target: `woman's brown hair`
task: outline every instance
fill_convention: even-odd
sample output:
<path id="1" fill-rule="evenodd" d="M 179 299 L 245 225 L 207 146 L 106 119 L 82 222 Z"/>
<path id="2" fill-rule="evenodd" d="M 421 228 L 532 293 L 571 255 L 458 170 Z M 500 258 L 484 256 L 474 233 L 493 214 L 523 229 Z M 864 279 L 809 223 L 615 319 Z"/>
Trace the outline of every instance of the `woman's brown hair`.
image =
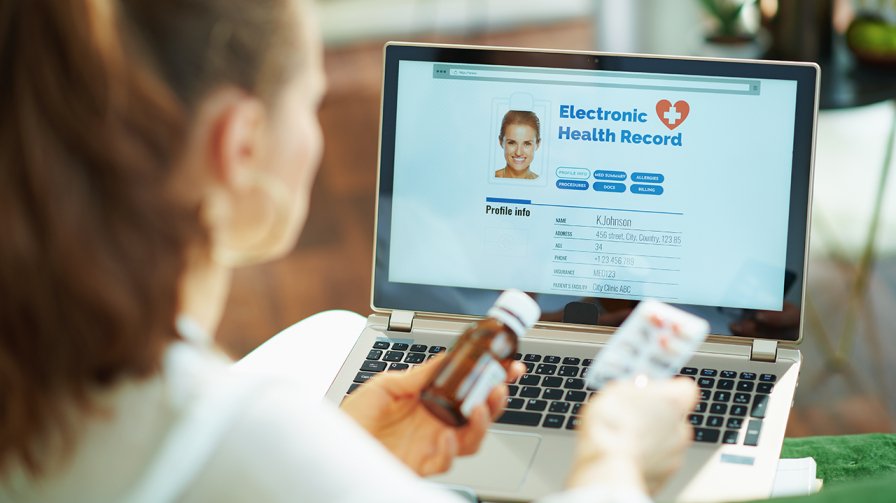
<path id="1" fill-rule="evenodd" d="M 200 218 L 199 197 L 190 185 L 193 173 L 177 167 L 194 113 L 207 93 L 221 86 L 235 86 L 270 102 L 298 64 L 300 51 L 295 1 L 261 0 L 229 2 L 210 0 L 8 0 L 0 4 L 0 266 L 0 473 L 16 462 L 35 476 L 46 466 L 46 445 L 72 447 L 71 405 L 82 411 L 90 409 L 90 391 L 128 377 L 144 377 L 157 372 L 164 347 L 178 336 L 173 325 L 179 309 L 178 287 L 186 266 L 188 249 L 205 246 L 209 238 Z"/>
<path id="2" fill-rule="evenodd" d="M 539 119 L 535 113 L 531 111 L 511 110 L 504 115 L 499 134 L 499 143 L 503 144 L 506 128 L 511 125 L 523 125 L 528 126 L 534 129 L 536 136 L 536 143 L 540 143 L 541 139 L 540 132 L 540 123 Z"/>

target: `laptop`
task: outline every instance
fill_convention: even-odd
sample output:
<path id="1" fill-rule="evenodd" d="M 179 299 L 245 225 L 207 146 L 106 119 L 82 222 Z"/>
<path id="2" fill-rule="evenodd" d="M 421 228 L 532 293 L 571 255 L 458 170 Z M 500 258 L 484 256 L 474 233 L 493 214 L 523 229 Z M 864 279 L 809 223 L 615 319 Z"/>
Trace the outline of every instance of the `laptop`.
<path id="1" fill-rule="evenodd" d="M 695 438 L 681 469 L 657 497 L 658 501 L 716 501 L 769 497 L 799 373 L 819 74 L 815 64 L 500 48 L 390 43 L 385 47 L 371 316 L 326 396 L 337 403 L 377 372 L 405 370 L 447 349 L 470 323 L 483 316 L 501 291 L 512 287 L 533 295 L 544 314 L 521 343 L 517 357 L 527 365 L 527 374 L 511 385 L 505 412 L 488 433 L 478 454 L 456 460 L 451 470 L 433 480 L 471 488 L 485 501 L 527 501 L 561 490 L 569 471 L 581 406 L 595 394 L 582 380 L 592 360 L 641 299 L 658 299 L 709 320 L 712 332 L 680 374 L 697 380 L 702 399 L 689 417 Z"/>

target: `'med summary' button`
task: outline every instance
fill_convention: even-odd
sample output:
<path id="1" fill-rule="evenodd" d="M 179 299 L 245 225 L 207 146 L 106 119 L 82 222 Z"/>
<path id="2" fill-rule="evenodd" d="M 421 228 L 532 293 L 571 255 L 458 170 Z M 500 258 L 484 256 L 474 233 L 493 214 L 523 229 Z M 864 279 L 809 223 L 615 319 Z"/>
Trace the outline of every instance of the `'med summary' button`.
<path id="1" fill-rule="evenodd" d="M 637 194 L 642 194 L 659 195 L 663 193 L 663 187 L 658 185 L 648 185 L 632 184 L 631 187 L 631 192 Z"/>
<path id="2" fill-rule="evenodd" d="M 660 183 L 664 182 L 664 175 L 656 173 L 648 173 L 636 172 L 631 174 L 631 178 L 633 182 Z"/>
<path id="3" fill-rule="evenodd" d="M 612 192 L 621 193 L 626 191 L 626 185 L 621 183 L 595 182 L 592 187 L 594 191 L 605 192 Z"/>
<path id="4" fill-rule="evenodd" d="M 588 181 L 578 180 L 572 180 L 558 179 L 556 183 L 557 188 L 571 190 L 587 190 L 589 186 Z"/>
<path id="5" fill-rule="evenodd" d="M 599 170 L 595 170 L 593 174 L 594 178 L 598 180 L 609 180 L 622 181 L 626 180 L 627 176 L 625 172 L 619 171 Z"/>

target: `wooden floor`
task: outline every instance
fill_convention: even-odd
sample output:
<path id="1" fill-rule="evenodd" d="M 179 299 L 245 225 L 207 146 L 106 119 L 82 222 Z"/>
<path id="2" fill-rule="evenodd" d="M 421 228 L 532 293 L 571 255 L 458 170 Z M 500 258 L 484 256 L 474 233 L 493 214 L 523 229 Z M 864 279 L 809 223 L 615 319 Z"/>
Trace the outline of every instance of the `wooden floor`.
<path id="1" fill-rule="evenodd" d="M 341 308 L 367 314 L 369 310 L 375 180 L 381 75 L 382 42 L 330 49 L 325 56 L 329 90 L 320 113 L 326 143 L 325 153 L 312 198 L 310 217 L 297 247 L 286 259 L 237 272 L 218 340 L 233 357 L 241 357 L 280 330 L 318 311 Z M 882 361 L 880 356 L 894 353 L 868 352 L 844 373 L 839 373 L 824 356 L 821 344 L 808 334 L 802 350 L 807 355 L 802 380 L 788 430 L 791 436 L 893 431 L 896 402 L 889 386 L 874 381 L 894 377 L 891 372 L 880 372 L 881 368 L 892 368 L 896 357 Z M 507 33 L 472 34 L 426 39 L 432 41 L 574 49 L 590 49 L 592 37 L 590 23 L 582 21 L 522 29 Z M 828 283 L 841 284 L 843 279 L 822 274 L 816 285 L 810 272 L 810 288 L 827 288 Z M 837 312 L 837 299 L 818 299 L 824 313 Z M 892 336 L 884 344 L 893 349 Z"/>

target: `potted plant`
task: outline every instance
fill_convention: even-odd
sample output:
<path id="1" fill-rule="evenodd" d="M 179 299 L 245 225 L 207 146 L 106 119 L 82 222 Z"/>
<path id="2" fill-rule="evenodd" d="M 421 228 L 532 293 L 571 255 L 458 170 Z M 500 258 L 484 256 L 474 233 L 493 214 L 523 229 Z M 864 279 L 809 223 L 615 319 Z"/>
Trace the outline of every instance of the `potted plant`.
<path id="1" fill-rule="evenodd" d="M 754 4 L 757 0 L 699 0 L 700 5 L 709 18 L 709 29 L 704 37 L 705 43 L 703 53 L 709 56 L 750 58 L 757 57 L 761 54 L 761 46 L 757 39 L 758 22 L 750 24 L 745 17 L 746 13 L 755 14 Z"/>

